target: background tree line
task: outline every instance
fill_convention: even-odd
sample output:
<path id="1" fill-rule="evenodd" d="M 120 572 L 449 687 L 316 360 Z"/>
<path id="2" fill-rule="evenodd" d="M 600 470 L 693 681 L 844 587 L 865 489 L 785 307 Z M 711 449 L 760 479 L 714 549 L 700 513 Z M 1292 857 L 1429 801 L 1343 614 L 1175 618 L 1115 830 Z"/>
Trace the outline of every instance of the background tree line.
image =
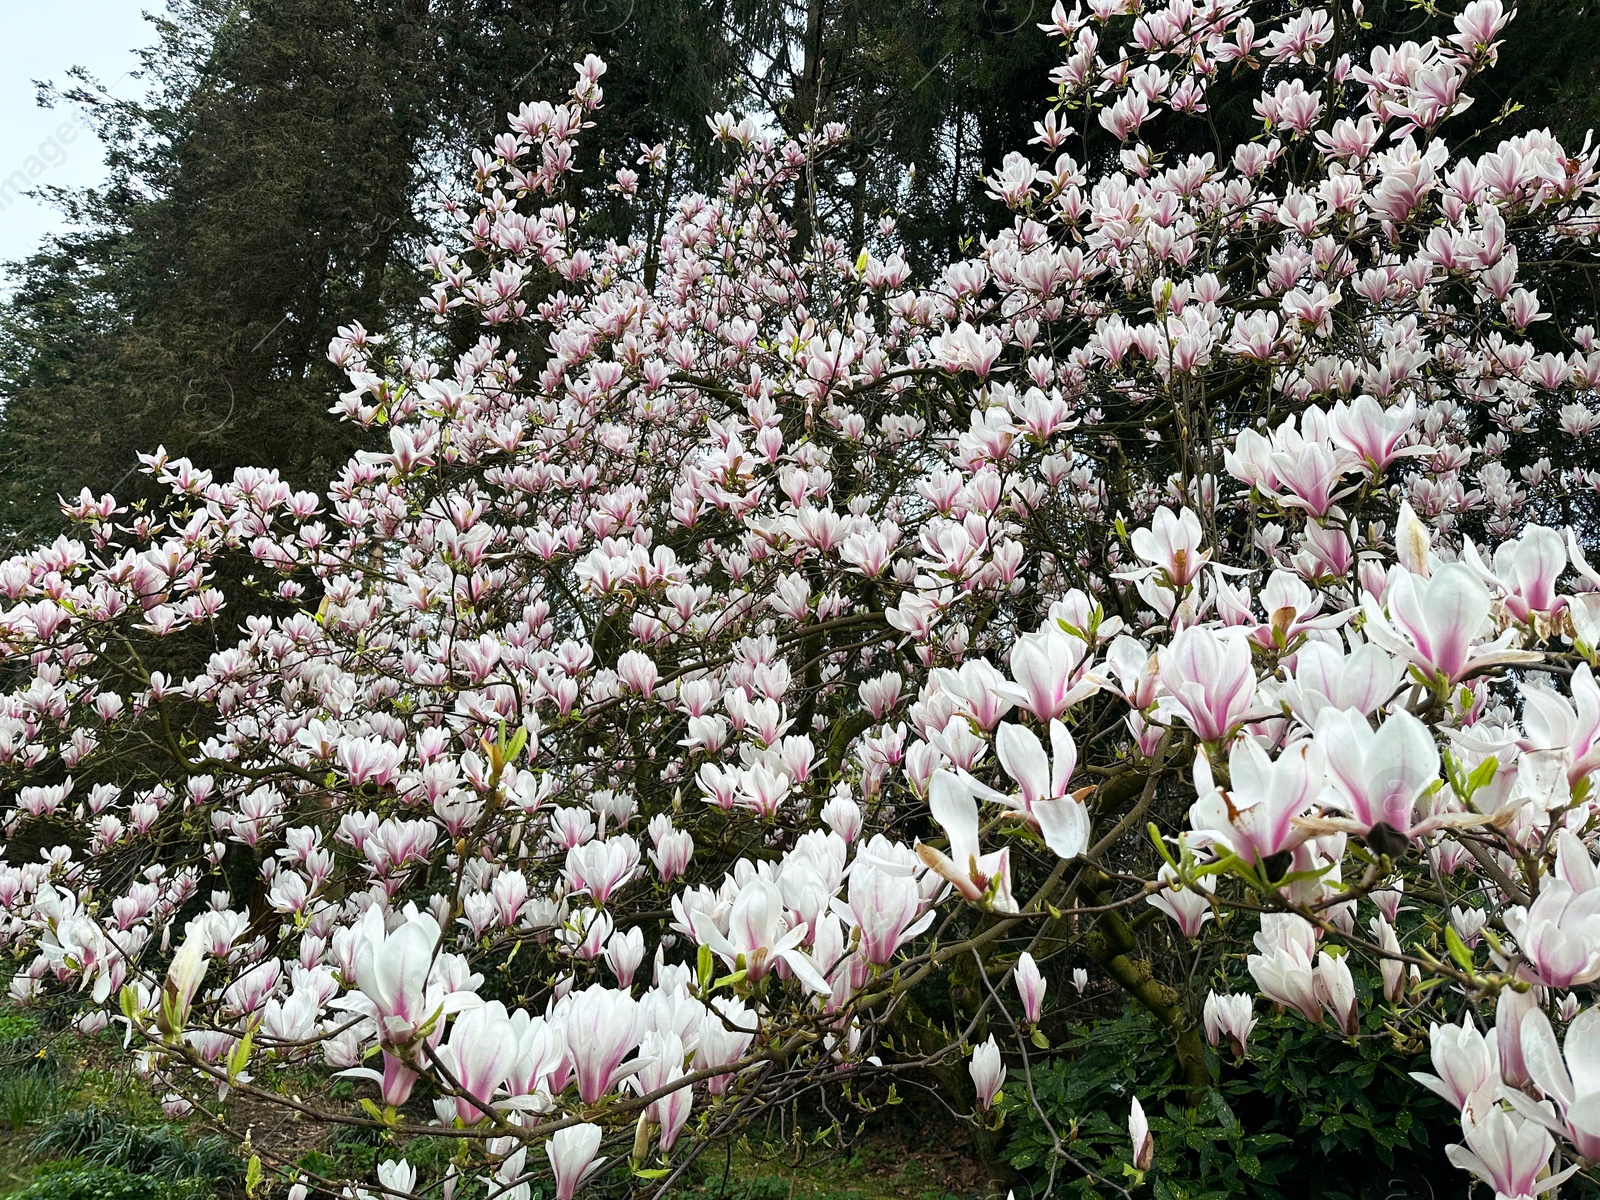
<path id="1" fill-rule="evenodd" d="M 160 445 L 222 473 L 247 463 L 278 467 L 295 485 L 317 487 L 355 447 L 352 431 L 326 413 L 342 382 L 322 353 L 339 324 L 394 328 L 415 312 L 421 255 L 439 197 L 422 180 L 446 164 L 467 184 L 467 149 L 488 143 L 522 101 L 564 94 L 574 62 L 590 51 L 608 59 L 606 118 L 585 142 L 591 158 L 577 203 L 598 235 L 650 234 L 626 221 L 653 221 L 685 191 L 712 185 L 720 166 L 704 117 L 722 109 L 755 114 L 786 134 L 838 120 L 854 131 L 841 160 L 816 174 L 816 194 L 794 212 L 802 236 L 813 221 L 857 240 L 890 213 L 917 252 L 916 270 L 931 273 L 1001 218 L 979 177 L 1009 147 L 1025 144 L 1049 99 L 1056 51 L 1038 24 L 1050 18 L 1046 0 L 259 0 L 169 0 L 142 55 L 145 96 L 116 101 L 82 75 L 52 94 L 89 108 L 108 148 L 109 180 L 97 190 L 52 191 L 72 226 L 11 267 L 13 290 L 0 312 L 0 538 L 25 543 L 60 529 L 57 494 L 136 488 L 135 453 Z M 1550 126 L 1575 143 L 1596 120 L 1600 22 L 1577 0 L 1526 0 L 1495 81 L 1506 94 L 1479 97 L 1485 125 Z M 607 202 L 611 173 L 657 143 L 667 146 L 670 168 L 652 203 L 635 212 Z M 1366 14 L 1376 38 L 1424 25 L 1430 13 L 1410 3 L 1375 3 Z M 1218 146 L 1253 135 L 1253 113 L 1220 107 L 1213 120 Z M 1112 155 L 1116 144 L 1094 129 L 1086 153 Z"/>

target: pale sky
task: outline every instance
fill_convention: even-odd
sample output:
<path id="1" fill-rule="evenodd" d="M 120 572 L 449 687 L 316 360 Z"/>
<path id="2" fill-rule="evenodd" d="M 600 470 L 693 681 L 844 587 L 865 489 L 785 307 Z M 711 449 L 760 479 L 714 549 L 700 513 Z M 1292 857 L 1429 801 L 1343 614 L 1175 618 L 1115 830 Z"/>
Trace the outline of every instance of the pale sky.
<path id="1" fill-rule="evenodd" d="M 74 66 L 85 66 L 116 95 L 137 94 L 140 84 L 126 75 L 137 66 L 134 50 L 155 40 L 151 27 L 141 18 L 142 11 L 162 8 L 162 0 L 0 0 L 0 113 L 0 262 L 22 258 L 35 249 L 44 235 L 64 225 L 55 209 L 18 194 L 24 188 L 43 183 L 70 187 L 98 183 L 104 178 L 103 147 L 78 114 L 70 109 L 46 110 L 37 106 L 35 80 L 47 80 L 68 87 L 67 71 Z"/>

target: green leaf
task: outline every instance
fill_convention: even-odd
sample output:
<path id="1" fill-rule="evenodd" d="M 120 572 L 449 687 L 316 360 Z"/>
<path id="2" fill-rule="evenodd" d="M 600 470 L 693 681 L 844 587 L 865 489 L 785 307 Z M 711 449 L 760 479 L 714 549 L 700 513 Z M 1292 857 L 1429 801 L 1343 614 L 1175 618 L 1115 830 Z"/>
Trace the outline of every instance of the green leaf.
<path id="1" fill-rule="evenodd" d="M 510 743 L 504 754 L 504 760 L 509 763 L 516 760 L 528 742 L 528 732 L 526 728 L 519 726 L 511 739 Z"/>
<path id="2" fill-rule="evenodd" d="M 709 946 L 703 944 L 699 947 L 697 961 L 697 971 L 700 992 L 704 993 L 709 990 L 714 969 L 714 964 L 712 952 Z"/>
<path id="3" fill-rule="evenodd" d="M 1163 859 L 1174 871 L 1178 870 L 1178 863 L 1174 858 L 1166 845 L 1164 838 L 1155 822 L 1150 822 L 1147 826 L 1147 832 L 1154 846 Z"/>
<path id="4" fill-rule="evenodd" d="M 230 1049 L 226 1062 L 226 1067 L 229 1084 L 234 1083 L 243 1072 L 248 1063 L 253 1047 L 254 1026 Z"/>
<path id="5" fill-rule="evenodd" d="M 1495 756 L 1491 755 L 1476 767 L 1468 777 L 1466 782 L 1469 796 L 1491 781 L 1501 765 L 1499 761 Z"/>

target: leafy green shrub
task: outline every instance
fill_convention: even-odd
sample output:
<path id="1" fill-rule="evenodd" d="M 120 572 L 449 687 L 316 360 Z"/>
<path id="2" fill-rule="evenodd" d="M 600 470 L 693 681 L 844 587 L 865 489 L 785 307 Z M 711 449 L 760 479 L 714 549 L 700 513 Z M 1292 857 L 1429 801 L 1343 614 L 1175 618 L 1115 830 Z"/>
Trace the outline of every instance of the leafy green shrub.
<path id="1" fill-rule="evenodd" d="M 383 1149 L 382 1135 L 379 1131 L 356 1127 L 350 1127 L 337 1130 L 326 1148 L 327 1155 L 338 1164 L 336 1169 L 370 1178 L 375 1169 L 380 1157 L 393 1157 L 392 1153 L 380 1153 Z"/>
<path id="2" fill-rule="evenodd" d="M 178 1181 L 154 1175 L 136 1173 L 122 1168 L 103 1166 L 70 1166 L 45 1174 L 17 1196 L 17 1200 L 204 1200 L 212 1194 L 207 1182 L 197 1179 Z"/>
<path id="3" fill-rule="evenodd" d="M 1438 1181 L 1434 1196 L 1463 1194 L 1467 1178 L 1444 1159 L 1443 1146 L 1460 1138 L 1455 1111 L 1406 1076 L 1410 1069 L 1430 1069 L 1425 1052 L 1408 1055 L 1382 1030 L 1380 1012 L 1354 1044 L 1292 1016 L 1263 1015 L 1250 1041 L 1250 1057 L 1242 1064 L 1212 1060 L 1218 1082 L 1194 1105 L 1177 1083 L 1154 1084 L 1172 1077 L 1171 1035 L 1140 1008 L 1115 1019 L 1075 1028 L 1062 1046 L 1063 1056 L 1033 1067 L 1034 1094 L 1072 1159 L 1108 1182 L 1127 1187 L 1130 1152 L 1127 1118 L 1135 1094 L 1144 1106 L 1156 1144 L 1155 1162 L 1145 1181 L 1154 1200 L 1364 1200 L 1414 1192 L 1423 1181 Z M 1015 1070 L 1006 1085 L 1006 1105 L 1013 1130 L 1005 1155 L 1042 1188 L 1054 1144 Z M 1058 1167 L 1055 1196 L 1100 1197 L 1108 1191 L 1065 1160 Z"/>
<path id="4" fill-rule="evenodd" d="M 0 1007 L 0 1073 L 9 1075 L 14 1072 L 37 1073 L 44 1071 L 53 1072 L 56 1064 L 53 1059 L 41 1056 L 40 1022 L 35 1014 L 11 1007 Z"/>
<path id="5" fill-rule="evenodd" d="M 0 1044 L 35 1037 L 40 1027 L 39 1020 L 34 1014 L 14 1007 L 0 1007 Z"/>

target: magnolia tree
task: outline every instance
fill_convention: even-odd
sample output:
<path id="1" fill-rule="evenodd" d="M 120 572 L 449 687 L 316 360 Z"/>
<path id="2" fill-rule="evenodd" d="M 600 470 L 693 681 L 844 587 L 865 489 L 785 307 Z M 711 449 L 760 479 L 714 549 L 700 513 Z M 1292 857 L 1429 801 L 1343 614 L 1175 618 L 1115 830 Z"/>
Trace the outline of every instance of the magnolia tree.
<path id="1" fill-rule="evenodd" d="M 745 119 L 713 118 L 731 163 L 719 193 L 683 197 L 656 239 L 588 245 L 562 187 L 601 101 L 602 62 L 587 60 L 566 103 L 525 105 L 477 165 L 423 307 L 466 348 L 444 363 L 350 326 L 329 350 L 352 383 L 335 408 L 389 448 L 357 455 L 321 496 L 254 469 L 225 480 L 159 451 L 143 460 L 165 499 L 141 506 L 85 495 L 65 506 L 82 531 L 0 564 L 5 858 L 0 893 L 14 1002 L 70 1006 L 80 1031 L 121 1026 L 127 1054 L 173 1116 L 197 1110 L 226 1128 L 238 1096 L 320 1120 L 453 1139 L 460 1153 L 432 1178 L 396 1156 L 365 1181 L 315 1177 L 258 1144 L 252 1169 L 292 1195 L 569 1197 L 630 1166 L 641 1189 L 668 1191 L 702 1147 L 801 1097 L 868 1105 L 887 1082 L 926 1086 L 993 1131 L 1003 1082 L 1018 1096 L 1068 970 L 1123 991 L 1171 1034 L 1171 1080 L 1199 1095 L 1271 1005 L 1342 1036 L 1429 1037 L 1437 1074 L 1417 1077 L 1461 1111 L 1452 1160 L 1506 1197 L 1534 1197 L 1600 1160 L 1600 1012 L 1586 1006 L 1599 971 L 1600 574 L 1590 567 L 1600 355 L 1592 328 L 1552 314 L 1600 223 L 1596 156 L 1540 133 L 1452 150 L 1448 137 L 1511 14 L 1475 0 L 1427 41 L 1370 47 L 1356 8 L 1098 0 L 1047 25 L 1065 46 L 1056 105 L 988 180 L 1012 223 L 928 287 L 914 283 L 886 220 L 862 247 L 795 216 L 846 130 L 786 142 Z M 1172 150 L 1240 80 L 1259 84 L 1259 136 L 1206 154 Z M 1152 1163 L 1152 1134 L 1135 1099 L 1120 1191 Z M 1200 966 L 1170 980 L 1146 956 L 1163 923 Z M 919 1009 L 913 990 L 949 978 L 954 1023 Z M 1087 1170 L 1061 1131 L 1047 1165 L 1051 1182 Z M 659 148 L 613 178 L 624 199 L 665 159 Z M 1245 952 L 1254 990 L 1209 990 Z M 349 1104 L 304 1081 L 335 1074 L 358 1081 Z M 1122 147 L 1095 160 L 1082 144 L 1103 130 Z"/>

